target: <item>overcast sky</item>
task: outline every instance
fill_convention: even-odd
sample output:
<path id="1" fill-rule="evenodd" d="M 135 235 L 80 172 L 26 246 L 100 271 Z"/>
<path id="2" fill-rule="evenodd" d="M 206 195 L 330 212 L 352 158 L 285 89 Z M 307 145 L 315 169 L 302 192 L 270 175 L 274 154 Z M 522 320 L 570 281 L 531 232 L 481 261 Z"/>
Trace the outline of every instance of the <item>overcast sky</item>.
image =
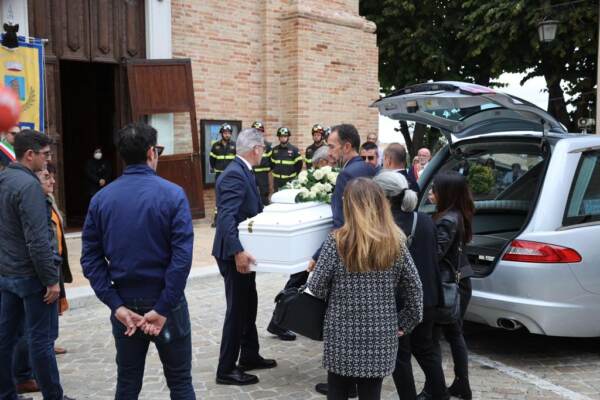
<path id="1" fill-rule="evenodd" d="M 525 74 L 512 74 L 504 73 L 497 81 L 508 84 L 508 86 L 499 90 L 516 96 L 535 104 L 543 109 L 547 109 L 548 93 L 543 91 L 546 87 L 546 83 L 544 77 L 538 77 L 528 80 L 525 85 L 521 86 L 520 81 Z M 379 121 L 379 139 L 381 143 L 386 143 L 397 142 L 404 143 L 401 133 L 394 131 L 394 127 L 398 127 L 398 122 L 390 119 L 386 117 L 380 116 Z"/>

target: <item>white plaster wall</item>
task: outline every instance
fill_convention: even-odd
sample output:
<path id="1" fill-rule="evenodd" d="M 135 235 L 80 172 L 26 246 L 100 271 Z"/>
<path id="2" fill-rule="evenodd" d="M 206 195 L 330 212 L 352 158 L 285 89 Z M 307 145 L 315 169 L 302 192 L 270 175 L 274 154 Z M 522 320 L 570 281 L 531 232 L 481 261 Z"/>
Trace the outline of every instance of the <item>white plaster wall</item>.
<path id="1" fill-rule="evenodd" d="M 168 59 L 172 58 L 171 10 L 171 0 L 146 0 L 145 6 L 146 38 L 146 55 L 148 59 Z M 149 123 L 157 129 L 158 133 L 158 143 L 165 146 L 165 154 L 174 154 L 174 119 L 173 114 L 156 114 L 149 117 Z"/>

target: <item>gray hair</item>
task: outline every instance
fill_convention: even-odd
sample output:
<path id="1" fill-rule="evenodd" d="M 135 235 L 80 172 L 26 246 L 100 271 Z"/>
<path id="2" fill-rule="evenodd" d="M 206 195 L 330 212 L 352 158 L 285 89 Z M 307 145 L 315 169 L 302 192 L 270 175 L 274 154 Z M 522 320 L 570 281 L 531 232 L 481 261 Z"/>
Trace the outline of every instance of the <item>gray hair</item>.
<path id="1" fill-rule="evenodd" d="M 325 145 L 316 150 L 312 157 L 312 162 L 313 166 L 315 165 L 320 161 L 325 159 L 326 161 L 328 158 L 328 147 Z"/>
<path id="2" fill-rule="evenodd" d="M 254 128 L 246 128 L 240 132 L 237 138 L 236 143 L 236 154 L 242 155 L 251 151 L 252 151 L 255 146 L 264 145 L 263 135 L 260 131 Z"/>
<path id="3" fill-rule="evenodd" d="M 374 177 L 373 179 L 382 189 L 388 199 L 391 199 L 403 193 L 404 193 L 401 206 L 402 211 L 411 212 L 416 208 L 418 201 L 417 193 L 409 189 L 408 183 L 405 177 L 399 172 L 391 170 L 384 170 Z"/>

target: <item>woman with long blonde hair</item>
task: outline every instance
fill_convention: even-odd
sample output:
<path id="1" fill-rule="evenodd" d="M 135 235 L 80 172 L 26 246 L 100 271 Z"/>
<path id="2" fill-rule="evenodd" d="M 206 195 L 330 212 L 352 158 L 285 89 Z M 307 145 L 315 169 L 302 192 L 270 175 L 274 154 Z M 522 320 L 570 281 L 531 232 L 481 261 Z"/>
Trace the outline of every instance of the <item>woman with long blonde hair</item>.
<path id="1" fill-rule="evenodd" d="M 398 342 L 397 337 L 410 332 L 422 319 L 422 289 L 418 274 L 411 257 L 405 246 L 406 237 L 394 222 L 389 203 L 380 187 L 369 179 L 357 178 L 349 183 L 344 191 L 343 210 L 345 221 L 343 226 L 330 234 L 324 244 L 315 269 L 307 284 L 310 291 L 317 297 L 328 300 L 324 326 L 324 351 L 323 364 L 328 373 L 328 399 L 347 399 L 351 386 L 356 384 L 360 400 L 380 399 L 382 379 L 394 371 Z M 401 293 L 403 304 L 401 310 L 397 312 L 395 294 L 397 290 Z"/>

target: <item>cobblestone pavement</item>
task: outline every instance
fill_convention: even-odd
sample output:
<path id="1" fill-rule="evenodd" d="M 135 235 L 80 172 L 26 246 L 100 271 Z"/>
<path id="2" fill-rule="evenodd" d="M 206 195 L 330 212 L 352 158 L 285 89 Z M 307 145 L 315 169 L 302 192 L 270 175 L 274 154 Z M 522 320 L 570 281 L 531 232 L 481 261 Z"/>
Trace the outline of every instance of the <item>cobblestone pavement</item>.
<path id="1" fill-rule="evenodd" d="M 477 326 L 468 328 L 467 340 L 473 352 L 471 363 L 471 378 L 475 399 L 570 399 L 577 400 L 600 399 L 600 341 L 546 338 L 518 332 L 505 332 Z M 282 342 L 270 336 L 265 329 L 273 308 L 273 297 L 285 283 L 286 277 L 273 274 L 262 274 L 257 277 L 259 296 L 258 324 L 262 356 L 277 359 L 279 366 L 271 370 L 259 371 L 260 384 L 243 387 L 220 386 L 214 383 L 224 309 L 224 293 L 222 279 L 218 276 L 205 277 L 191 282 L 187 290 L 193 327 L 193 379 L 198 399 L 325 399 L 313 390 L 315 384 L 323 380 L 325 373 L 321 366 L 322 344 L 301 337 L 296 342 Z M 108 316 L 108 309 L 100 303 L 68 312 L 61 320 L 61 335 L 57 344 L 68 348 L 68 354 L 58 357 L 65 394 L 81 399 L 113 399 L 116 377 L 115 354 Z M 157 400 L 170 398 L 156 352 L 152 347 L 147 360 L 144 385 L 141 398 Z M 391 377 L 384 381 L 383 399 L 397 399 Z M 444 345 L 444 367 L 449 383 L 453 376 L 447 346 Z M 415 364 L 416 377 L 418 388 L 423 384 L 423 376 Z"/>

